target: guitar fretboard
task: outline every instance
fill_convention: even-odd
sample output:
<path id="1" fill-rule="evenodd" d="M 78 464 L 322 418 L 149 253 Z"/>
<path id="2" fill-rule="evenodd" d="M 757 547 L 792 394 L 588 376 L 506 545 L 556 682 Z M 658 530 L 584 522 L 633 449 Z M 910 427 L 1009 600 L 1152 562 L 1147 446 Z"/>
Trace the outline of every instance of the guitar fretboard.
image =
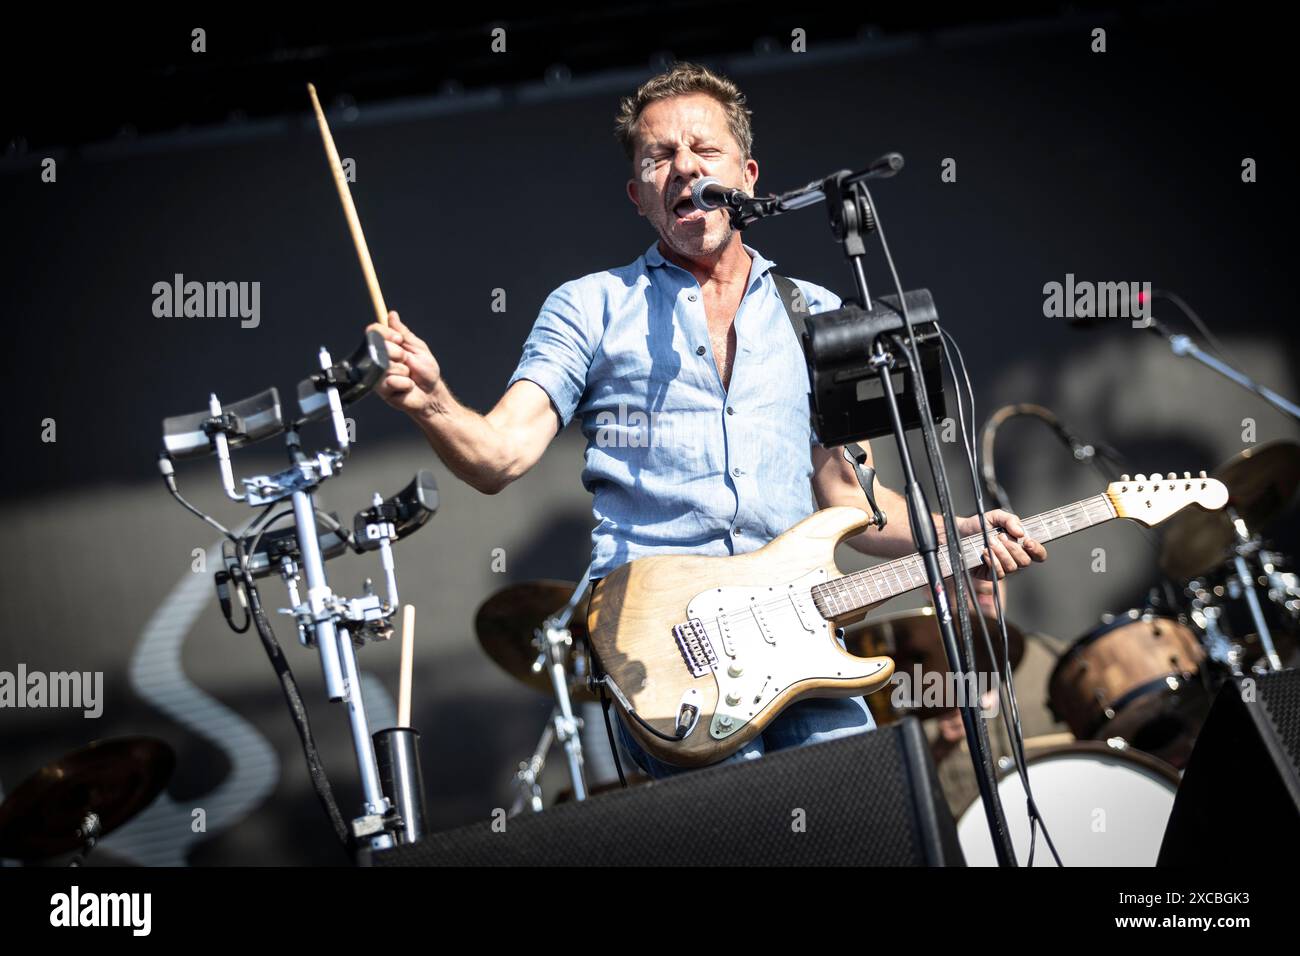
<path id="1" fill-rule="evenodd" d="M 915 554 L 883 563 L 815 586 L 811 589 L 815 605 L 824 618 L 832 619 L 928 584 L 921 555 Z M 1102 494 L 1021 520 L 1028 537 L 1040 542 L 1046 542 L 1118 517 L 1108 495 Z M 960 551 L 966 568 L 976 568 L 982 564 L 983 544 L 982 534 L 975 534 L 962 539 Z M 942 544 L 937 554 L 944 577 L 950 576 L 952 571 L 948 547 Z M 990 528 L 990 535 L 1002 535 L 1001 529 Z"/>

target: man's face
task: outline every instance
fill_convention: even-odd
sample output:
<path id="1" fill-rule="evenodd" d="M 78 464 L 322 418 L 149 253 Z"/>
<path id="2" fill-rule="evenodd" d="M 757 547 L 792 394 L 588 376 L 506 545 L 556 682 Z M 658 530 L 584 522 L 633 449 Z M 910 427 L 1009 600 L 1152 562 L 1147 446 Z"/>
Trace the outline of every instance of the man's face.
<path id="1" fill-rule="evenodd" d="M 697 257 L 715 254 L 730 240 L 733 230 L 727 213 L 723 208 L 704 213 L 690 203 L 690 188 L 697 179 L 714 176 L 725 186 L 740 188 L 751 195 L 758 176 L 758 165 L 753 159 L 745 160 L 729 129 L 724 109 L 718 101 L 705 94 L 689 94 L 656 101 L 641 111 L 634 158 L 634 177 L 627 182 L 627 192 L 641 215 L 647 218 L 669 248 L 683 256 Z"/>

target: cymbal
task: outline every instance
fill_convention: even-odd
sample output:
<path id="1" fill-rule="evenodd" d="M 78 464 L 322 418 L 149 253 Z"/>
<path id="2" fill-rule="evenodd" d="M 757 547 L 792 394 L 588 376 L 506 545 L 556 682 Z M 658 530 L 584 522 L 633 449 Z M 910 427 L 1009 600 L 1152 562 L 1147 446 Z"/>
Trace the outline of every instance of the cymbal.
<path id="1" fill-rule="evenodd" d="M 45 766 L 22 782 L 0 806 L 0 856 L 24 860 L 43 860 L 81 848 L 86 841 L 80 831 L 85 816 L 92 811 L 99 817 L 98 839 L 110 833 L 148 806 L 165 787 L 175 767 L 175 751 L 161 739 L 139 736 L 98 740 Z"/>
<path id="2" fill-rule="evenodd" d="M 1229 491 L 1228 507 L 1215 511 L 1187 507 L 1166 524 L 1160 562 L 1165 575 L 1175 580 L 1186 580 L 1207 572 L 1224 561 L 1236 538 L 1228 509 L 1234 509 L 1251 531 L 1259 530 L 1288 508 L 1300 483 L 1300 444 L 1289 441 L 1278 441 L 1243 451 L 1222 464 L 1211 476 L 1225 483 Z"/>
<path id="3" fill-rule="evenodd" d="M 510 585 L 492 595 L 479 607 L 475 617 L 475 632 L 484 651 L 506 673 L 535 690 L 548 695 L 553 693 L 550 675 L 544 670 L 535 673 L 532 668 L 541 650 L 534 644 L 534 633 L 545 620 L 567 604 L 577 586 L 571 582 L 555 580 L 539 580 Z M 579 603 L 568 625 L 575 644 L 569 651 L 570 671 L 575 654 L 585 665 L 584 643 L 587 635 L 586 598 Z M 592 701 L 598 699 L 580 682 L 572 682 L 569 693 L 576 701 Z"/>
<path id="4" fill-rule="evenodd" d="M 904 673 L 911 679 L 918 664 L 923 674 L 947 674 L 950 669 L 932 606 L 867 619 L 846 627 L 845 644 L 848 652 L 861 657 L 888 656 L 895 660 L 895 674 Z M 976 673 L 992 673 L 989 658 L 977 621 L 972 620 Z M 1018 666 L 1024 654 L 1025 640 L 1022 630 L 1007 622 L 1007 632 L 1012 670 Z M 1001 637 L 996 618 L 984 618 L 998 658 L 1001 658 Z M 923 719 L 940 715 L 950 708 L 921 707 L 908 711 Z"/>

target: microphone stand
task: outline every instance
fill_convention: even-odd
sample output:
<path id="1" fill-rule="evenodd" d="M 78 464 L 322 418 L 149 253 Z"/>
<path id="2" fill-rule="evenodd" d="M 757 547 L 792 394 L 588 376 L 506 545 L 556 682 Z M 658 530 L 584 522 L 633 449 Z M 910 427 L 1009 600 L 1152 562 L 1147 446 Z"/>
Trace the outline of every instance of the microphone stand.
<path id="1" fill-rule="evenodd" d="M 1300 422 L 1300 407 L 1272 390 L 1257 383 L 1244 373 L 1225 362 L 1204 352 L 1187 335 L 1174 333 L 1156 319 L 1151 318 L 1147 327 L 1155 334 L 1166 340 L 1175 356 L 1191 358 L 1264 399 L 1280 411 Z"/>
<path id="2" fill-rule="evenodd" d="M 898 359 L 878 336 L 868 361 L 879 376 L 904 474 L 904 490 L 912 533 L 926 571 L 931 598 L 948 661 L 959 674 L 974 673 L 974 658 L 960 550 L 951 504 L 939 490 L 949 535 L 947 540 L 963 640 L 958 641 L 939 563 L 937 531 L 926 496 L 917 479 L 891 375 Z M 861 304 L 870 311 L 871 301 L 863 264 L 866 254 L 864 235 L 876 230 L 876 216 L 864 184 L 867 179 L 893 175 L 901 165 L 901 156 L 890 154 L 859 173 L 843 171 L 795 192 L 814 201 L 826 198 L 832 231 L 844 249 L 852 270 Z M 978 701 L 965 701 L 960 711 L 992 840 L 999 866 L 1018 865 L 997 787 L 988 734 L 980 714 Z M 937 483 L 946 482 L 922 369 L 916 358 L 915 337 L 904 299 L 900 303 L 906 332 L 893 343 L 915 375 L 915 396 L 928 457 Z M 756 218 L 781 212 L 784 208 L 751 209 Z M 786 208 L 799 208 L 811 202 L 786 200 Z"/>

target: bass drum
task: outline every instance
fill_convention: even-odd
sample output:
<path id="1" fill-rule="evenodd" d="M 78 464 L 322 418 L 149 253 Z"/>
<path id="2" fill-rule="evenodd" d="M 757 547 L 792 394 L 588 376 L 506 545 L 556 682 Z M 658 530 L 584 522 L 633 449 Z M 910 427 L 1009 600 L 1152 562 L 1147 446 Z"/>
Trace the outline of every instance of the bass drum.
<path id="1" fill-rule="evenodd" d="M 1177 771 L 1168 764 L 1147 754 L 1093 740 L 1045 749 L 1027 759 L 1027 772 L 1039 813 L 1064 866 L 1149 866 L 1155 866 L 1180 779 Z M 956 831 L 969 866 L 996 866 L 996 859 L 982 800 L 978 798 L 960 815 Z M 1000 780 L 998 788 L 1019 864 L 1029 864 L 1030 832 L 1024 788 L 1014 768 Z M 1034 843 L 1034 866 L 1057 865 L 1039 829 Z M 1024 742 L 1029 750 L 1032 739 Z"/>

